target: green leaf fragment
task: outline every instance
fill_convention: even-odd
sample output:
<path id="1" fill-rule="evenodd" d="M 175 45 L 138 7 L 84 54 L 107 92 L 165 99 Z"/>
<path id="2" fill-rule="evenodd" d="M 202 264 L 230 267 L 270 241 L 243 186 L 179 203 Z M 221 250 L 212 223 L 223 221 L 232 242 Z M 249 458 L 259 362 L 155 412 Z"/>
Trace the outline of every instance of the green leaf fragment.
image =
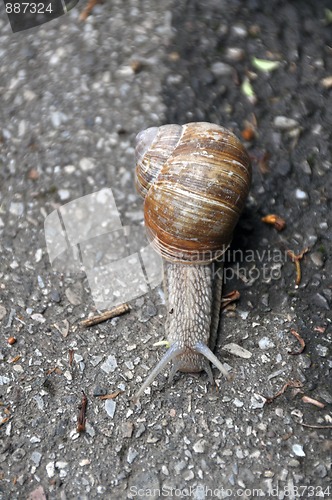
<path id="1" fill-rule="evenodd" d="M 280 65 L 280 61 L 274 61 L 261 59 L 254 57 L 252 59 L 252 63 L 255 68 L 261 71 L 265 72 L 269 72 L 274 70 Z"/>
<path id="2" fill-rule="evenodd" d="M 166 346 L 166 348 L 169 348 L 170 347 L 170 343 L 166 340 L 162 341 L 159 341 L 153 344 L 153 346 Z"/>
<path id="3" fill-rule="evenodd" d="M 250 98 L 255 97 L 255 94 L 252 86 L 248 78 L 245 78 L 242 84 L 241 89 L 242 87 L 242 92 L 248 97 Z"/>
<path id="4" fill-rule="evenodd" d="M 331 24 L 332 22 L 332 10 L 330 9 L 325 9 L 325 20 L 327 24 Z"/>

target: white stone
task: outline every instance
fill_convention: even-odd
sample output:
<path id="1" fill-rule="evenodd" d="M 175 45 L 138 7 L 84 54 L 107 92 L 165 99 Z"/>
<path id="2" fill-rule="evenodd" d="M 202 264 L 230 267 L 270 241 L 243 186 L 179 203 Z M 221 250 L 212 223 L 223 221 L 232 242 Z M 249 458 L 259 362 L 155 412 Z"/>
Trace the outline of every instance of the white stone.
<path id="1" fill-rule="evenodd" d="M 94 169 L 95 165 L 94 161 L 90 158 L 82 158 L 79 163 L 80 168 L 84 171 L 88 171 Z"/>
<path id="2" fill-rule="evenodd" d="M 41 459 L 42 455 L 40 452 L 36 451 L 34 451 L 31 455 L 31 459 L 35 464 L 38 467 L 40 464 Z"/>
<path id="3" fill-rule="evenodd" d="M 46 466 L 46 471 L 49 478 L 52 478 L 54 476 L 55 472 L 55 466 L 54 462 L 49 462 Z"/>
<path id="4" fill-rule="evenodd" d="M 304 450 L 303 451 L 303 446 L 298 444 L 294 444 L 292 447 L 292 449 L 295 454 L 295 455 L 303 457 L 306 456 Z"/>
<path id="5" fill-rule="evenodd" d="M 114 400 L 110 399 L 109 399 L 105 401 L 105 409 L 108 415 L 112 418 L 114 417 L 116 407 L 116 403 Z"/>
<path id="6" fill-rule="evenodd" d="M 206 441 L 207 440 L 201 439 L 194 443 L 193 448 L 196 453 L 204 453 L 205 449 Z"/>
<path id="7" fill-rule="evenodd" d="M 226 344 L 221 348 L 234 355 L 239 357 L 248 359 L 252 357 L 252 353 L 240 346 L 234 343 L 228 343 L 230 344 Z"/>
<path id="8" fill-rule="evenodd" d="M 301 200 L 307 200 L 308 198 L 308 194 L 304 191 L 300 189 L 296 189 L 295 194 L 296 199 Z"/>
<path id="9" fill-rule="evenodd" d="M 267 337 L 262 337 L 258 342 L 260 349 L 265 350 L 269 349 L 274 347 L 276 345 Z"/>
<path id="10" fill-rule="evenodd" d="M 112 355 L 109 355 L 105 362 L 101 365 L 101 369 L 108 374 L 112 372 L 114 372 L 118 365 L 117 364 L 116 358 Z"/>

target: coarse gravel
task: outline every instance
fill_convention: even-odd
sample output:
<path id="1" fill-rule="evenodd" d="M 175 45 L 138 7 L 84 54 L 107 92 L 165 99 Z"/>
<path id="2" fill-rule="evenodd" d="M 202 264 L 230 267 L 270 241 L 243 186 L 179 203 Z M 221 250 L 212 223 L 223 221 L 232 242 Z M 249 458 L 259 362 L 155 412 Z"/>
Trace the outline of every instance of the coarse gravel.
<path id="1" fill-rule="evenodd" d="M 34 29 L 13 34 L 2 9 L 0 19 L 0 499 L 104 499 L 177 497 L 204 498 L 331 498 L 332 403 L 331 382 L 332 232 L 331 113 L 331 1 L 227 0 L 184 1 L 112 0 L 96 6 L 84 24 L 78 18 L 85 5 L 82 1 L 67 15 Z M 53 269 L 49 261 L 44 234 L 44 219 L 63 204 L 111 187 L 123 224 L 142 228 L 143 207 L 134 187 L 134 149 L 136 132 L 149 126 L 200 120 L 220 123 L 244 138 L 253 164 L 253 186 L 236 232 L 225 271 L 225 293 L 238 289 L 241 299 L 225 313 L 215 353 L 231 370 L 233 382 L 226 382 L 215 372 L 217 387 L 210 387 L 205 373 L 195 377 L 180 373 L 169 386 L 165 370 L 135 406 L 129 399 L 164 351 L 152 345 L 163 338 L 166 313 L 161 287 L 131 302 L 131 312 L 84 330 L 79 321 L 96 311 L 85 270 Z M 77 433 L 77 420 L 83 390 L 87 397 L 87 432 Z M 299 254 L 305 249 L 300 286 L 295 286 L 295 267 L 286 250 Z M 263 223 L 261 218 L 275 212 L 287 222 L 283 232 Z M 265 71 L 257 60 L 277 61 L 273 70 Z M 302 354 L 291 355 L 302 347 L 292 331 L 297 331 L 306 344 Z M 119 390 L 124 391 L 114 399 L 102 400 L 98 397 Z"/>

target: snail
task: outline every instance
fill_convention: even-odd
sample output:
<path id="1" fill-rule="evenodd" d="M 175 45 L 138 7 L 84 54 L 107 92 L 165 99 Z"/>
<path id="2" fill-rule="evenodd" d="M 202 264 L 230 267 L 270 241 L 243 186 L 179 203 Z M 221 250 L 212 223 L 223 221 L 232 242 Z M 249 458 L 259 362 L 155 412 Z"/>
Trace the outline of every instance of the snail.
<path id="1" fill-rule="evenodd" d="M 228 371 L 212 351 L 216 342 L 220 313 L 223 269 L 222 258 L 232 239 L 232 234 L 244 206 L 251 182 L 251 169 L 250 160 L 245 148 L 233 133 L 219 125 L 203 122 L 194 122 L 183 125 L 172 124 L 149 128 L 139 133 L 136 138 L 136 163 L 135 180 L 137 191 L 144 199 L 144 218 L 147 235 L 154 249 L 162 255 L 163 264 L 165 296 L 167 307 L 166 334 L 168 349 L 133 398 L 135 402 L 171 360 L 173 365 L 170 374 L 170 381 L 176 372 L 198 372 L 205 370 L 211 383 L 213 378 L 210 362 L 214 364 L 225 377 L 229 378 Z"/>

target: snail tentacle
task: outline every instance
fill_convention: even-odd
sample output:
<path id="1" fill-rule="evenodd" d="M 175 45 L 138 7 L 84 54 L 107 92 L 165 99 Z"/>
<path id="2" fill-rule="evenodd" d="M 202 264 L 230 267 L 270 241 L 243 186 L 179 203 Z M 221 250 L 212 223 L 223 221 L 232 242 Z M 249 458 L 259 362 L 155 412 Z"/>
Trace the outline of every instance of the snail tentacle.
<path id="1" fill-rule="evenodd" d="M 157 364 L 150 373 L 147 378 L 143 384 L 133 397 L 133 401 L 137 401 L 143 393 L 151 384 L 158 375 L 164 369 L 166 365 L 176 357 L 182 354 L 184 349 L 180 347 L 178 343 L 176 342 L 171 345 L 171 346 L 166 352 Z"/>
<path id="2" fill-rule="evenodd" d="M 202 342 L 197 342 L 197 343 L 193 348 L 195 351 L 201 354 L 214 364 L 215 367 L 219 369 L 221 373 L 225 376 L 227 380 L 230 380 L 230 376 L 227 370 L 214 354 L 209 348 L 207 345 Z"/>

